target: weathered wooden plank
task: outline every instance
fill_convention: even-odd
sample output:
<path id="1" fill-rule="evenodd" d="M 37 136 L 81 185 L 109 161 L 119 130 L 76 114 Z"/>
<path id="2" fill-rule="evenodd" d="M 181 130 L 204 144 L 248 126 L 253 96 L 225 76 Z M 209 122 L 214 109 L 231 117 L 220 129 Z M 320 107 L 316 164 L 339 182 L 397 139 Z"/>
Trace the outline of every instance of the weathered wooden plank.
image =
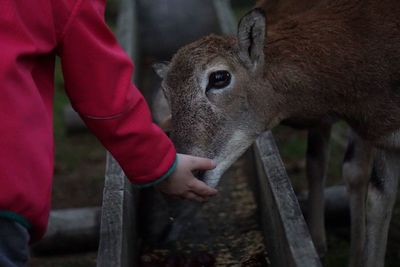
<path id="1" fill-rule="evenodd" d="M 120 3 L 118 19 L 117 24 L 117 38 L 119 43 L 125 51 L 135 62 L 139 62 L 139 39 L 137 38 L 138 32 L 138 28 L 136 0 L 120 0 L 119 3 Z M 133 78 L 136 79 L 137 75 Z"/>
<path id="2" fill-rule="evenodd" d="M 140 246 L 137 234 L 137 208 L 136 204 L 138 200 L 137 193 L 132 187 L 115 159 L 108 153 L 107 160 L 104 191 L 103 196 L 102 213 L 100 231 L 100 240 L 97 261 L 97 267 L 133 267 L 137 265 L 138 250 Z M 138 58 L 137 40 L 136 36 L 137 30 L 135 1 L 131 0 L 121 0 L 118 24 L 117 38 L 124 49 L 131 58 Z"/>
<path id="3" fill-rule="evenodd" d="M 106 267 L 113 266 L 117 267 L 136 266 L 139 243 L 136 230 L 137 229 L 136 216 L 137 211 L 136 206 L 137 200 L 137 196 L 116 161 L 108 153 L 107 160 L 107 165 L 105 187 L 104 189 L 100 233 L 100 241 L 97 262 L 97 266 L 102 267 Z"/>
<path id="4" fill-rule="evenodd" d="M 258 174 L 258 196 L 261 213 L 262 225 L 272 266 L 299 267 L 307 267 L 322 266 L 313 244 L 296 197 L 287 174 L 271 132 L 266 132 L 259 137 L 256 142 L 255 149 L 256 162 Z"/>

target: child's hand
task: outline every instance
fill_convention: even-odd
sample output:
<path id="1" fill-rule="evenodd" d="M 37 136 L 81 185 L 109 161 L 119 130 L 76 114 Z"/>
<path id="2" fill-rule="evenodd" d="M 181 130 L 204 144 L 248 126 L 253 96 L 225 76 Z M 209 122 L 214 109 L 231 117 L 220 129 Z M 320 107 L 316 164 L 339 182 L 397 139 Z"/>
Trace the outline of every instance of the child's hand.
<path id="1" fill-rule="evenodd" d="M 198 179 L 193 175 L 192 171 L 199 170 L 204 171 L 214 169 L 216 166 L 212 160 L 183 154 L 178 154 L 179 158 L 178 164 L 174 172 L 167 179 L 156 186 L 157 189 L 165 194 L 197 201 L 202 202 L 207 201 L 209 197 L 216 195 L 218 191 L 215 189 L 210 187 L 203 182 Z"/>

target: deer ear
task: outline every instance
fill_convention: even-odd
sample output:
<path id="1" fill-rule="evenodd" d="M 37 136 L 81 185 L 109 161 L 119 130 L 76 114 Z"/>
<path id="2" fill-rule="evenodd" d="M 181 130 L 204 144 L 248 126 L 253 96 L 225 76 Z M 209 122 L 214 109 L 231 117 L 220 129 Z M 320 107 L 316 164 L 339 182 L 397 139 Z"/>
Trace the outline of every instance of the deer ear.
<path id="1" fill-rule="evenodd" d="M 249 68 L 253 70 L 260 66 L 264 63 L 264 48 L 265 36 L 266 20 L 265 15 L 263 9 L 257 8 L 252 10 L 242 17 L 239 23 L 238 28 L 238 36 L 239 52 L 239 56 L 243 63 Z"/>
<path id="2" fill-rule="evenodd" d="M 163 79 L 165 78 L 167 73 L 169 69 L 169 62 L 165 61 L 165 62 L 156 63 L 152 65 L 153 70 L 154 70 L 159 77 Z"/>

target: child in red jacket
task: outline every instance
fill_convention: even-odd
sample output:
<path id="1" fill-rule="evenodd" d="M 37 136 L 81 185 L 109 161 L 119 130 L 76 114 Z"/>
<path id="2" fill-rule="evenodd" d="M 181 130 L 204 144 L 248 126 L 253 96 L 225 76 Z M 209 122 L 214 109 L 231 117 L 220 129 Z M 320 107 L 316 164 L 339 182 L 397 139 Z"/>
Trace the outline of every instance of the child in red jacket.
<path id="1" fill-rule="evenodd" d="M 66 91 L 74 108 L 81 116 L 86 124 L 118 161 L 129 179 L 138 186 L 159 185 L 160 190 L 166 193 L 191 199 L 202 201 L 215 194 L 216 190 L 209 187 L 194 177 L 191 172 L 196 169 L 205 170 L 213 168 L 215 164 L 210 160 L 180 154 L 178 159 L 173 145 L 160 129 L 152 123 L 150 113 L 144 99 L 131 82 L 133 65 L 130 60 L 118 45 L 113 35 L 104 22 L 104 0 L 46 0 L 26 1 L 2 0 L 0 7 L 0 266 L 24 266 L 24 253 L 19 253 L 27 248 L 28 239 L 37 240 L 45 233 L 50 207 L 51 182 L 53 171 L 53 149 L 52 117 L 54 65 L 56 55 L 60 56 L 63 70 Z M 12 243 L 19 240 L 17 232 L 21 240 L 17 245 Z"/>

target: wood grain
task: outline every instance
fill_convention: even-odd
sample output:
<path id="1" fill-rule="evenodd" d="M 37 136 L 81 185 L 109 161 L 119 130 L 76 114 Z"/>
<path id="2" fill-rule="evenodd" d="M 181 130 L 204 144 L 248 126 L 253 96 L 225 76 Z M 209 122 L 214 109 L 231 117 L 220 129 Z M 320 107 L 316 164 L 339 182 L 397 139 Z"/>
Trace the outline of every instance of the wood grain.
<path id="1" fill-rule="evenodd" d="M 272 266 L 299 267 L 312 267 L 322 266 L 311 239 L 310 235 L 295 194 L 292 187 L 271 132 L 266 132 L 257 139 L 255 147 L 255 154 L 258 177 L 258 198 L 261 211 L 261 218 L 267 247 Z"/>
<path id="2" fill-rule="evenodd" d="M 107 158 L 104 193 L 103 196 L 102 213 L 100 231 L 100 242 L 98 251 L 97 264 L 98 267 L 133 267 L 137 266 L 137 258 L 140 245 L 137 230 L 137 210 L 138 192 L 134 190 L 115 159 L 108 153 Z M 119 42 L 130 57 L 137 59 L 138 56 L 137 51 L 137 30 L 135 1 L 129 0 L 121 0 L 118 21 L 117 37 Z"/>

